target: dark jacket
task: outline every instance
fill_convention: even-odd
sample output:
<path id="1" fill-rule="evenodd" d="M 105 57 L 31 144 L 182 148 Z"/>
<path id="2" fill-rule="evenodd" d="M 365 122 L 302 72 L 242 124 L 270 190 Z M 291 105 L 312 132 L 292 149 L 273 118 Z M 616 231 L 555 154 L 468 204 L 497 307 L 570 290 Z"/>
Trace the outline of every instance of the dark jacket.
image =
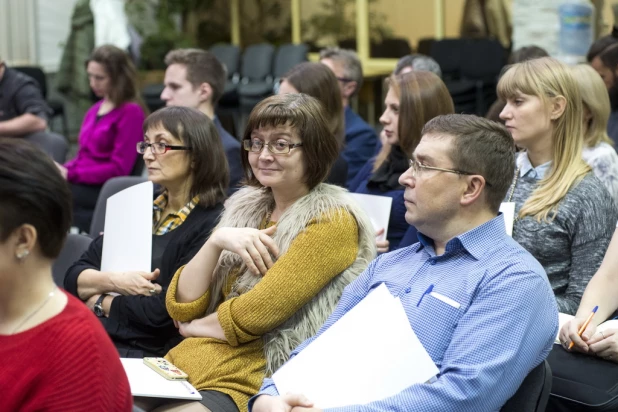
<path id="1" fill-rule="evenodd" d="M 226 155 L 228 161 L 230 176 L 228 195 L 230 195 L 240 188 L 239 183 L 244 174 L 243 171 L 240 152 L 241 148 L 240 142 L 226 131 L 217 117 L 214 118 L 214 123 L 219 133 Z"/>
<path id="2" fill-rule="evenodd" d="M 404 187 L 386 191 L 382 191 L 376 188 L 368 187 L 369 180 L 373 173 L 373 167 L 375 158 L 371 158 L 366 164 L 358 173 L 349 186 L 349 191 L 353 193 L 367 194 L 390 197 L 393 199 L 391 209 L 388 227 L 387 238 L 390 244 L 390 251 L 398 249 L 402 239 L 409 226 L 405 219 L 406 210 L 403 197 L 404 191 Z"/>
<path id="3" fill-rule="evenodd" d="M 6 67 L 3 77 L 0 80 L 0 121 L 4 121 L 13 119 L 27 113 L 32 114 L 47 120 L 51 111 L 44 99 L 38 84 L 33 78 L 13 69 Z"/>
<path id="4" fill-rule="evenodd" d="M 343 156 L 347 162 L 348 166 L 347 185 L 349 186 L 358 173 L 374 154 L 376 145 L 378 140 L 375 130 L 348 106 L 345 109 L 345 146 L 342 152 Z"/>
<path id="5" fill-rule="evenodd" d="M 208 209 L 197 205 L 189 215 L 183 224 L 169 233 L 170 237 L 161 258 L 160 275 L 154 282 L 162 286 L 162 291 L 159 295 L 153 296 L 132 295 L 126 296 L 116 296 L 113 300 L 108 318 L 100 318 L 105 328 L 117 347 L 121 357 L 163 356 L 182 339 L 167 312 L 165 301 L 166 292 L 170 282 L 178 268 L 191 260 L 205 242 L 216 225 L 223 208 L 222 203 Z M 99 236 L 91 244 L 88 250 L 68 269 L 64 283 L 65 289 L 77 297 L 77 280 L 82 271 L 89 269 L 100 270 L 103 240 L 103 236 Z M 161 236 L 153 236 L 153 248 L 156 240 Z"/>
<path id="6" fill-rule="evenodd" d="M 341 153 L 333 165 L 329 174 L 325 182 L 339 186 L 343 188 L 347 188 L 348 164 Z"/>

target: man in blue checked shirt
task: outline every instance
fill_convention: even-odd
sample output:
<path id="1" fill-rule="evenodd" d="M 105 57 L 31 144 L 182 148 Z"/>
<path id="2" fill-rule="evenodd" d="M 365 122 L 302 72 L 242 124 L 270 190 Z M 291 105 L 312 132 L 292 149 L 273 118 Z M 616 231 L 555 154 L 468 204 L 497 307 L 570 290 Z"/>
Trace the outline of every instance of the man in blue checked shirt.
<path id="1" fill-rule="evenodd" d="M 336 309 L 316 336 L 320 335 L 380 284 L 385 283 L 391 293 L 400 298 L 412 328 L 441 372 L 432 384 L 414 384 L 395 396 L 367 404 L 335 408 L 328 411 L 440 411 L 459 412 L 498 411 L 517 390 L 528 373 L 545 359 L 551 348 L 558 329 L 558 313 L 554 296 L 543 268 L 533 257 L 506 234 L 503 215 L 497 213 L 514 176 L 514 144 L 509 132 L 501 125 L 472 115 L 444 115 L 428 122 L 406 173 L 401 176 L 400 183 L 405 186 L 406 220 L 419 230 L 419 243 L 379 256 L 358 279 L 346 288 Z M 301 394 L 279 395 L 272 379 L 265 379 L 260 393 L 250 400 L 249 409 L 253 412 L 302 412 L 319 410 Z M 290 356 L 297 354 L 312 342 L 315 336 L 301 344 Z"/>

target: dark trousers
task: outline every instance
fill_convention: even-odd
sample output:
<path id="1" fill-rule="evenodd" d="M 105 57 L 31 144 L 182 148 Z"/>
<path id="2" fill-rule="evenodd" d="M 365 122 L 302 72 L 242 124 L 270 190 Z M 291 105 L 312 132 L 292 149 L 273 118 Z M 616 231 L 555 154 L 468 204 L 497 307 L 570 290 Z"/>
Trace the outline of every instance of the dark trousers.
<path id="1" fill-rule="evenodd" d="M 551 367 L 553 378 L 551 394 L 546 410 L 548 412 L 589 412 L 614 411 L 618 410 L 618 364 L 593 356 L 567 352 L 558 345 L 554 346 L 547 359 Z"/>
<path id="2" fill-rule="evenodd" d="M 78 227 L 81 232 L 89 232 L 92 219 L 97 200 L 102 187 L 102 185 L 90 185 L 71 183 L 70 185 L 73 198 L 73 226 Z M 94 236 L 99 234 L 90 234 Z"/>

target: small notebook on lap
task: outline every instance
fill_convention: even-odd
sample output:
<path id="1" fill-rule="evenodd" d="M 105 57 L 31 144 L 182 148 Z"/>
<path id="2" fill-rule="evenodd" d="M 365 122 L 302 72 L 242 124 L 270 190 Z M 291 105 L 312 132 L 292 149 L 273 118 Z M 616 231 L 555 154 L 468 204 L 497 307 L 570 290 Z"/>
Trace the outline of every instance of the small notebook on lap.
<path id="1" fill-rule="evenodd" d="M 128 378 L 131 390 L 132 396 L 194 400 L 200 400 L 203 398 L 196 389 L 186 380 L 169 380 L 160 375 L 148 366 L 144 364 L 143 359 L 139 359 L 121 358 L 121 362 L 124 368 Z"/>

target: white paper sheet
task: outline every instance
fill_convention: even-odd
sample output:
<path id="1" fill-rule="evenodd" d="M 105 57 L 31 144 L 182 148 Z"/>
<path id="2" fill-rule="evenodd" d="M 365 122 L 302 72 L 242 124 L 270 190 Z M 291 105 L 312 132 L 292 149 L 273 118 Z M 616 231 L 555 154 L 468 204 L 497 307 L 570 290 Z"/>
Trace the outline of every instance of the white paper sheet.
<path id="1" fill-rule="evenodd" d="M 142 271 L 151 272 L 153 186 L 152 182 L 145 182 L 126 189 L 108 198 L 105 218 L 104 237 L 102 252 L 101 271 Z"/>
<path id="2" fill-rule="evenodd" d="M 196 400 L 200 400 L 203 398 L 196 389 L 186 381 L 176 381 L 168 380 L 143 363 L 143 359 L 138 359 L 120 358 L 121 362 L 124 368 L 130 384 L 131 392 L 133 396 Z"/>
<path id="3" fill-rule="evenodd" d="M 391 396 L 414 384 L 427 382 L 439 372 L 437 368 L 412 330 L 407 316 L 398 298 L 393 297 L 383 283 L 295 357 L 288 362 L 273 375 L 273 379 L 280 394 L 291 393 L 301 393 L 314 402 L 316 407 L 327 408 L 349 405 L 364 404 Z"/>
<path id="4" fill-rule="evenodd" d="M 377 240 L 386 240 L 392 204 L 392 197 L 380 196 L 366 194 L 350 193 L 349 194 L 367 214 L 371 221 L 376 231 L 377 231 L 383 228 L 384 232 L 381 236 L 377 237 Z"/>
<path id="5" fill-rule="evenodd" d="M 515 213 L 515 202 L 502 202 L 499 211 L 502 212 L 505 224 L 505 228 L 508 235 L 512 237 L 512 233 L 513 229 Z"/>

